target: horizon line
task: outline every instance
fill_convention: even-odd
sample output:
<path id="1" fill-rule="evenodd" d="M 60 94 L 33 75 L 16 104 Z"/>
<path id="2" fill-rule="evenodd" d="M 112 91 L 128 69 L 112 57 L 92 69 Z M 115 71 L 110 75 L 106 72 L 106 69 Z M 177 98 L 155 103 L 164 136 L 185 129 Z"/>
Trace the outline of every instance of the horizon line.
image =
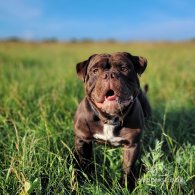
<path id="1" fill-rule="evenodd" d="M 49 37 L 33 39 L 29 39 L 23 38 L 16 36 L 10 36 L 8 37 L 0 38 L 0 42 L 60 42 L 58 43 L 63 42 L 69 42 L 73 43 L 82 42 L 117 42 L 115 43 L 119 42 L 123 43 L 130 42 L 184 42 L 195 41 L 195 37 L 183 39 L 177 39 L 179 40 L 171 39 L 130 39 L 126 40 L 111 38 L 103 39 L 85 38 L 74 38 L 64 39 L 53 37 Z"/>

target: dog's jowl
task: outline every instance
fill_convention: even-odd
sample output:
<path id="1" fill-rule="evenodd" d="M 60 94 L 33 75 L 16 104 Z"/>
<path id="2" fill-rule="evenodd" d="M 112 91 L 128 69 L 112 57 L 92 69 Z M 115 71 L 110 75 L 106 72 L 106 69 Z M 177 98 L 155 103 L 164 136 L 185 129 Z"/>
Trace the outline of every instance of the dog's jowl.
<path id="1" fill-rule="evenodd" d="M 75 140 L 75 146 L 77 159 L 81 167 L 85 168 L 90 161 L 92 153 L 92 141 L 95 141 L 103 143 L 109 143 L 110 145 L 123 147 L 123 178 L 127 180 L 128 185 L 132 188 L 134 185 L 134 174 L 133 169 L 135 162 L 138 157 L 140 148 L 140 141 L 145 119 L 149 117 L 151 113 L 150 106 L 144 92 L 140 89 L 140 85 L 138 76 L 142 74 L 146 68 L 147 64 L 147 60 L 143 57 L 134 56 L 129 53 L 123 52 L 119 52 L 111 54 L 96 54 L 91 56 L 88 60 L 78 63 L 76 69 L 79 78 L 83 80 L 85 87 L 85 96 L 78 107 L 74 118 Z"/>

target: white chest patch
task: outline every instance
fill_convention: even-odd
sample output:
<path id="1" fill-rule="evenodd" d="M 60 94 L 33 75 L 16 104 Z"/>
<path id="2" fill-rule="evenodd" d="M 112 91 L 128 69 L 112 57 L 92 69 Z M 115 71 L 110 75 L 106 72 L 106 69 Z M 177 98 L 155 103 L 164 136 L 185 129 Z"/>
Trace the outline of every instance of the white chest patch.
<path id="1" fill-rule="evenodd" d="M 101 134 L 95 134 L 92 136 L 96 139 L 98 139 L 110 142 L 110 144 L 114 145 L 115 146 L 121 145 L 121 142 L 126 139 L 123 139 L 125 138 L 115 136 L 114 134 L 114 130 L 116 126 L 107 124 L 104 124 L 103 131 L 103 133 Z"/>

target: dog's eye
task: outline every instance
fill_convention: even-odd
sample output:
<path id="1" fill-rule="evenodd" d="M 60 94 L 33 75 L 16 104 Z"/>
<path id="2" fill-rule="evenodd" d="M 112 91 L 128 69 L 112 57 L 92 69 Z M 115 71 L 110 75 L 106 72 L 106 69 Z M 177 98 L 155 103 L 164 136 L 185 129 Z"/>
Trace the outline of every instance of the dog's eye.
<path id="1" fill-rule="evenodd" d="M 93 74 L 97 74 L 99 70 L 100 69 L 95 68 L 97 69 L 94 69 L 92 70 Z"/>
<path id="2" fill-rule="evenodd" d="M 127 66 L 123 66 L 119 69 L 123 72 L 124 72 L 128 71 L 128 67 Z"/>

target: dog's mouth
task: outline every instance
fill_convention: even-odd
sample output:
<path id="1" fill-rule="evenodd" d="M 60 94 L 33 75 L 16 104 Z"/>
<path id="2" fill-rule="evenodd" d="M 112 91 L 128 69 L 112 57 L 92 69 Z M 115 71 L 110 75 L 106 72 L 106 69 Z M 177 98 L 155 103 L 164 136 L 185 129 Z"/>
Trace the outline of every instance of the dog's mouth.
<path id="1" fill-rule="evenodd" d="M 110 89 L 110 91 L 109 89 L 105 95 L 105 100 L 103 101 L 116 101 L 118 98 L 113 90 Z"/>
<path id="2" fill-rule="evenodd" d="M 128 98 L 122 98 L 118 96 L 114 90 L 110 89 L 105 93 L 103 102 L 95 102 L 96 106 L 104 112 L 111 114 L 113 114 L 117 112 L 121 112 L 123 108 L 127 106 L 132 102 L 133 102 L 133 96 L 129 96 Z"/>
<path id="3" fill-rule="evenodd" d="M 126 104 L 128 102 L 132 102 L 133 100 L 133 96 L 129 96 L 128 98 L 123 98 L 116 94 L 114 90 L 110 89 L 109 89 L 105 95 L 104 101 L 103 103 L 107 101 L 115 101 L 119 104 Z"/>

